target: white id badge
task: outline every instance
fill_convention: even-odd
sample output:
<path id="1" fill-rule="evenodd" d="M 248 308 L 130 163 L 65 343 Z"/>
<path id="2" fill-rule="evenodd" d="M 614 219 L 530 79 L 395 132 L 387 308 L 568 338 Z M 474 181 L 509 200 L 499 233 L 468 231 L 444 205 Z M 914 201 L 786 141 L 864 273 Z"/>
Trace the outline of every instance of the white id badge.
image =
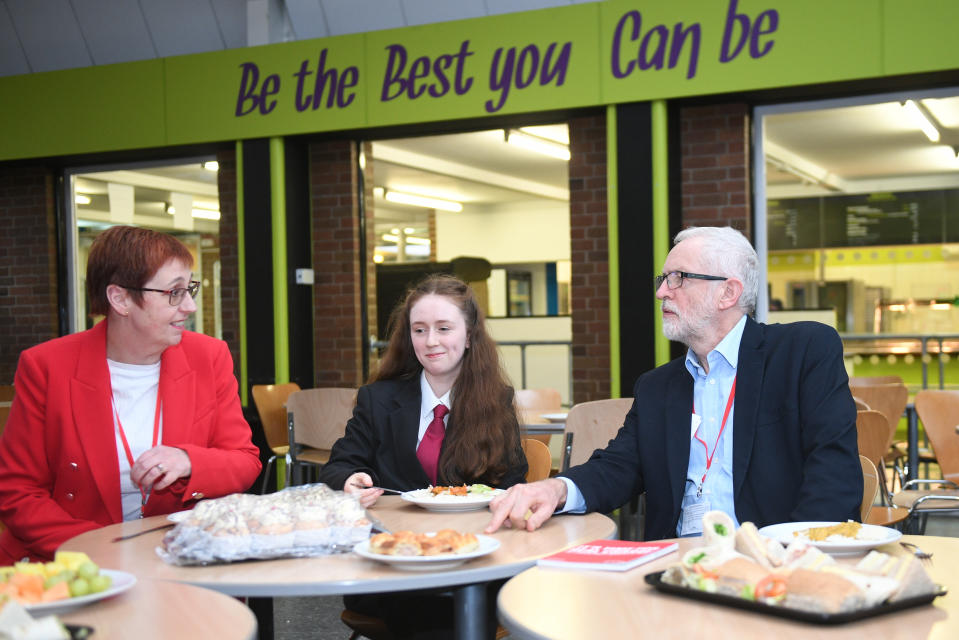
<path id="1" fill-rule="evenodd" d="M 685 536 L 702 534 L 702 520 L 703 516 L 710 508 L 710 504 L 708 498 L 704 498 L 684 507 L 682 515 L 682 525 L 680 535 Z"/>

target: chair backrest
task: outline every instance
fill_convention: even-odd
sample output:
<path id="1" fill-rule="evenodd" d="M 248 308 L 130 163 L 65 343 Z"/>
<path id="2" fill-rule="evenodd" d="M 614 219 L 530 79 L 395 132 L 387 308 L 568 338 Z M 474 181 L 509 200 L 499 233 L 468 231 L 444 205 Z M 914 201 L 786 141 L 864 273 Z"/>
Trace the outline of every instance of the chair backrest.
<path id="1" fill-rule="evenodd" d="M 857 418 L 856 422 L 857 430 L 859 453 L 869 459 L 874 465 L 879 466 L 880 461 L 887 452 L 892 442 L 892 434 L 888 421 L 884 415 L 878 411 L 873 410 L 857 411 Z"/>
<path id="2" fill-rule="evenodd" d="M 552 465 L 552 457 L 549 448 L 542 442 L 533 438 L 523 438 L 522 445 L 528 464 L 528 470 L 525 478 L 526 482 L 533 482 L 548 478 Z"/>
<path id="3" fill-rule="evenodd" d="M 605 447 L 623 425 L 625 417 L 633 403 L 633 398 L 620 398 L 593 401 L 577 404 L 572 407 L 568 414 L 564 432 L 568 438 L 572 434 L 572 446 L 569 458 L 569 467 L 585 462 L 594 450 Z"/>
<path id="4" fill-rule="evenodd" d="M 863 455 L 859 455 L 863 477 L 863 497 L 861 505 L 861 521 L 865 523 L 872 507 L 876 500 L 879 489 L 879 478 L 877 469 L 873 462 Z"/>
<path id="5" fill-rule="evenodd" d="M 855 403 L 857 411 L 871 410 L 869 406 L 865 401 L 857 397 L 853 397 Z"/>
<path id="6" fill-rule="evenodd" d="M 868 384 L 864 385 L 850 384 L 850 390 L 854 398 L 858 398 L 871 408 L 884 414 L 888 420 L 891 431 L 895 432 L 908 403 L 908 388 L 902 383 L 892 383 Z"/>
<path id="7" fill-rule="evenodd" d="M 293 392 L 287 399 L 287 411 L 292 415 L 289 436 L 290 445 L 296 444 L 305 445 L 316 449 L 329 450 L 337 440 L 344 435 L 346 425 L 352 414 L 356 399 L 357 389 L 351 388 L 313 388 Z"/>
<path id="8" fill-rule="evenodd" d="M 10 412 L 14 395 L 14 385 L 0 385 L 0 435 L 3 431 Z"/>
<path id="9" fill-rule="evenodd" d="M 560 411 L 562 407 L 562 401 L 560 393 L 556 390 L 551 388 L 541 388 L 537 389 L 514 389 L 514 401 L 519 414 L 520 424 L 533 424 L 543 421 L 538 414 Z"/>
<path id="10" fill-rule="evenodd" d="M 889 375 L 885 376 L 853 376 L 849 378 L 849 382 L 850 386 L 861 386 L 877 384 L 890 384 L 888 383 L 904 384 L 903 379 L 897 375 Z"/>
<path id="11" fill-rule="evenodd" d="M 915 406 L 918 417 L 921 421 L 941 469 L 943 478 L 959 483 L 959 435 L 956 431 L 956 427 L 959 422 L 959 391 L 945 390 L 927 390 L 919 391 L 915 398 Z"/>
<path id="12" fill-rule="evenodd" d="M 252 385 L 253 400 L 263 427 L 268 446 L 272 449 L 288 445 L 287 411 L 285 405 L 290 394 L 301 389 L 295 382 L 275 385 Z"/>

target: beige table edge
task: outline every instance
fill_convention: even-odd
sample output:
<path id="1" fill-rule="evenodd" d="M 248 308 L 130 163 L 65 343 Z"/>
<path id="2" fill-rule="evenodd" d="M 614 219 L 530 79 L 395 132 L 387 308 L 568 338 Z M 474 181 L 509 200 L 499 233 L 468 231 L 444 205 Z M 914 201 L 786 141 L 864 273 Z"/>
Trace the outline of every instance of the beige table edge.
<path id="1" fill-rule="evenodd" d="M 517 640 L 571 640 L 585 638 L 617 638 L 650 637 L 683 640 L 708 637 L 712 640 L 726 638 L 774 637 L 778 640 L 807 640 L 820 637 L 859 640 L 870 637 L 939 640 L 959 638 L 959 539 L 928 536 L 904 536 L 904 540 L 915 542 L 934 555 L 929 572 L 934 581 L 945 586 L 949 592 L 928 605 L 843 625 L 824 626 L 786 620 L 660 593 L 644 583 L 644 576 L 677 561 L 685 550 L 701 544 L 700 538 L 680 540 L 680 551 L 627 572 L 581 571 L 532 567 L 508 581 L 499 593 L 497 606 L 501 622 Z M 905 553 L 897 543 L 880 547 L 881 551 L 893 554 Z"/>

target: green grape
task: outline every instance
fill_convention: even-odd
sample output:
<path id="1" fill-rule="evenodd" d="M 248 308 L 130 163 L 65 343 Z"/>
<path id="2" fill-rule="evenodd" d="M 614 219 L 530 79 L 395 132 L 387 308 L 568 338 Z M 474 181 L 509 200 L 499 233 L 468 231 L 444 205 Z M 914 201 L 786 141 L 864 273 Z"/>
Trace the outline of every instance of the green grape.
<path id="1" fill-rule="evenodd" d="M 69 589 L 71 597 L 78 597 L 88 595 L 90 592 L 90 584 L 88 580 L 79 577 L 69 584 Z"/>
<path id="2" fill-rule="evenodd" d="M 67 577 L 61 573 L 50 577 L 46 578 L 44 582 L 44 590 L 49 589 L 58 583 L 62 582 L 67 581 Z"/>
<path id="3" fill-rule="evenodd" d="M 108 575 L 99 574 L 90 579 L 89 584 L 91 593 L 99 593 L 105 591 L 110 588 L 112 584 L 112 580 Z"/>
<path id="4" fill-rule="evenodd" d="M 99 574 L 99 567 L 91 561 L 86 561 L 78 566 L 76 572 L 78 577 L 88 580 Z"/>

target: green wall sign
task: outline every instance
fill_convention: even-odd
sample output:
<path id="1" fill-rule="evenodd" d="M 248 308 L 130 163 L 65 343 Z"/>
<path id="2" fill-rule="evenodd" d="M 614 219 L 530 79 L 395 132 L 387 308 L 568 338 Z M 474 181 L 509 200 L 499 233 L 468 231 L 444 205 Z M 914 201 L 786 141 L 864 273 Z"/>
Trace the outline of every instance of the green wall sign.
<path id="1" fill-rule="evenodd" d="M 830 82 L 959 68 L 959 48 L 948 45 L 959 20 L 959 3 L 940 0 L 691 0 L 678 3 L 647 3 L 634 0 L 608 1 L 361 34 L 0 79 L 1 160 L 397 125 Z"/>

